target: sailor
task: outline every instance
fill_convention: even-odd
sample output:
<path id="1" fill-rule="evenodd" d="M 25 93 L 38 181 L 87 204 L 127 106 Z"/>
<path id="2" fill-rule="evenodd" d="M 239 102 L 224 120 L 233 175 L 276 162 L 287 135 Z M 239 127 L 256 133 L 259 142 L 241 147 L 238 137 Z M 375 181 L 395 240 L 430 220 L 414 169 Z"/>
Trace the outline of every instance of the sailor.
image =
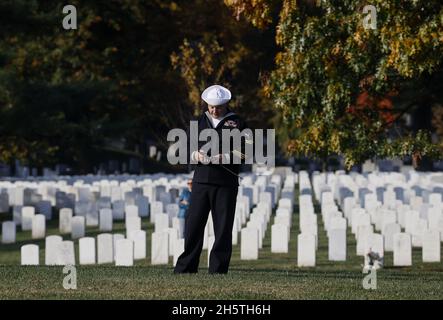
<path id="1" fill-rule="evenodd" d="M 185 221 L 185 250 L 178 259 L 174 271 L 176 273 L 194 273 L 198 272 L 199 259 L 203 245 L 204 230 L 208 219 L 209 212 L 211 212 L 213 221 L 215 240 L 209 258 L 209 273 L 223 274 L 228 272 L 232 250 L 232 231 L 235 214 L 236 202 L 238 190 L 240 164 L 234 164 L 234 157 L 238 156 L 239 152 L 231 148 L 228 153 L 208 154 L 201 149 L 208 141 L 198 141 L 198 150 L 194 150 L 190 155 L 197 164 L 193 167 L 194 171 L 191 197 L 188 212 Z M 246 128 L 246 123 L 226 106 L 231 99 L 231 92 L 225 87 L 218 85 L 213 85 L 204 90 L 201 97 L 208 105 L 207 110 L 198 119 L 198 132 L 207 129 L 216 130 L 221 141 L 222 136 L 222 130 L 230 130 L 237 129 L 241 131 Z M 242 159 L 244 154 L 240 152 Z"/>

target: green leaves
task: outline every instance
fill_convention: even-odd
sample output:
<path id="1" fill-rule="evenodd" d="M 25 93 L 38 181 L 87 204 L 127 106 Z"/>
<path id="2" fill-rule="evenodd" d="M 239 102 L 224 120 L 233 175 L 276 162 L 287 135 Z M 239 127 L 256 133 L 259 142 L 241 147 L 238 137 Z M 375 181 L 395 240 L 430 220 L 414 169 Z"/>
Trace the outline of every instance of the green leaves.
<path id="1" fill-rule="evenodd" d="M 377 30 L 364 30 L 363 25 L 363 5 L 354 1 L 321 1 L 314 5 L 309 1 L 283 1 L 276 39 L 282 50 L 276 57 L 276 66 L 264 91 L 273 99 L 275 108 L 282 112 L 285 129 L 293 133 L 281 135 L 289 153 L 322 156 L 338 153 L 344 155 L 348 167 L 372 157 L 391 157 L 417 154 L 439 158 L 439 152 L 425 131 L 415 133 L 404 131 L 401 135 L 395 134 L 399 116 L 406 110 L 400 98 L 413 93 L 416 108 L 432 103 L 441 102 L 440 89 L 430 89 L 423 83 L 434 74 L 443 73 L 443 26 L 441 22 L 443 7 L 440 1 L 417 1 L 411 3 L 378 0 L 373 2 L 377 9 Z M 423 91 L 428 91 L 428 95 L 423 95 Z M 295 121 L 295 127 L 290 124 Z"/>

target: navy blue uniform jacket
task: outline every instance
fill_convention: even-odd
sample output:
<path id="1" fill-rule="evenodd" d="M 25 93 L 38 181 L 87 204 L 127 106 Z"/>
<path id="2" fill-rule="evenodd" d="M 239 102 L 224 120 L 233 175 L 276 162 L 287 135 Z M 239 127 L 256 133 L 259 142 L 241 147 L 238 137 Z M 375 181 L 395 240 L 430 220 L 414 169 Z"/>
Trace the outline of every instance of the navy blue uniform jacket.
<path id="1" fill-rule="evenodd" d="M 230 164 L 205 164 L 199 163 L 190 165 L 190 170 L 194 170 L 193 182 L 200 183 L 206 183 L 227 186 L 239 186 L 239 180 L 238 176 L 240 168 L 240 164 L 234 164 L 233 161 L 237 155 L 232 153 L 233 149 L 233 144 L 231 138 L 229 158 L 230 156 Z M 205 129 L 212 129 L 216 130 L 219 136 L 219 153 L 222 154 L 222 130 L 230 130 L 237 129 L 241 131 L 247 127 L 246 123 L 236 114 L 228 109 L 225 116 L 214 129 L 208 112 L 203 113 L 198 119 L 198 133 Z M 245 138 L 242 137 L 241 150 L 236 150 L 245 153 Z M 208 137 L 208 141 L 198 141 L 198 150 L 210 140 Z M 188 142 L 188 153 L 189 161 L 192 151 L 190 149 L 190 145 Z M 188 128 L 188 137 L 190 136 Z M 242 163 L 246 162 L 242 159 Z"/>

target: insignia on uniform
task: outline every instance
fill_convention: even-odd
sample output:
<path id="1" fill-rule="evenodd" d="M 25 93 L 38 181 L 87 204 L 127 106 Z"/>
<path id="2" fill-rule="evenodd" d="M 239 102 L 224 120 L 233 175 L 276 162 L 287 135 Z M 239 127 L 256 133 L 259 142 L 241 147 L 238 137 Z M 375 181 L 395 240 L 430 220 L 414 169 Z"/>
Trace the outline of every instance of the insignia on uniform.
<path id="1" fill-rule="evenodd" d="M 237 127 L 237 123 L 235 121 L 231 120 L 227 120 L 224 124 L 224 126 L 235 127 Z"/>

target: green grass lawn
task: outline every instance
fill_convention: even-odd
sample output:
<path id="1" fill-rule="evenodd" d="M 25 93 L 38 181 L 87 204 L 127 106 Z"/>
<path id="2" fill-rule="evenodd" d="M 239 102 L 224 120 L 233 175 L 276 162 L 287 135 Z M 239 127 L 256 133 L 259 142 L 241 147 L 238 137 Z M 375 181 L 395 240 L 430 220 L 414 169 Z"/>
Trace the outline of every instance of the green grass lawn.
<path id="1" fill-rule="evenodd" d="M 147 243 L 148 255 L 146 260 L 136 261 L 134 267 L 116 267 L 112 265 L 77 266 L 77 290 L 65 290 L 62 285 L 64 276 L 61 266 L 20 266 L 20 248 L 22 244 L 37 243 L 40 249 L 40 263 L 44 263 L 44 240 L 36 241 L 31 240 L 31 232 L 17 232 L 17 243 L 10 245 L 0 244 L 0 299 L 443 299 L 443 263 L 421 263 L 421 249 L 413 249 L 413 267 L 392 267 L 392 253 L 385 253 L 385 268 L 377 272 L 377 290 L 365 290 L 361 284 L 365 275 L 362 271 L 363 257 L 356 256 L 355 240 L 348 229 L 348 259 L 344 262 L 330 262 L 327 258 L 327 239 L 322 224 L 319 225 L 319 246 L 317 254 L 317 266 L 313 268 L 300 268 L 296 266 L 298 223 L 298 215 L 294 215 L 288 254 L 274 254 L 270 252 L 271 232 L 269 224 L 264 242 L 257 261 L 240 261 L 240 246 L 234 246 L 230 271 L 227 275 L 208 275 L 207 270 L 207 251 L 203 249 L 199 274 L 189 275 L 173 275 L 172 257 L 169 266 L 150 266 L 150 237 L 154 227 L 144 218 L 142 228 L 148 231 Z M 58 234 L 58 220 L 52 220 L 47 227 L 47 235 Z M 124 233 L 123 223 L 114 223 L 114 232 Z M 87 228 L 87 236 L 95 236 L 99 233 L 97 228 Z M 10 220 L 10 214 L 0 214 L 0 220 Z M 76 245 L 78 263 L 78 239 Z M 63 238 L 69 241 L 70 235 Z"/>

